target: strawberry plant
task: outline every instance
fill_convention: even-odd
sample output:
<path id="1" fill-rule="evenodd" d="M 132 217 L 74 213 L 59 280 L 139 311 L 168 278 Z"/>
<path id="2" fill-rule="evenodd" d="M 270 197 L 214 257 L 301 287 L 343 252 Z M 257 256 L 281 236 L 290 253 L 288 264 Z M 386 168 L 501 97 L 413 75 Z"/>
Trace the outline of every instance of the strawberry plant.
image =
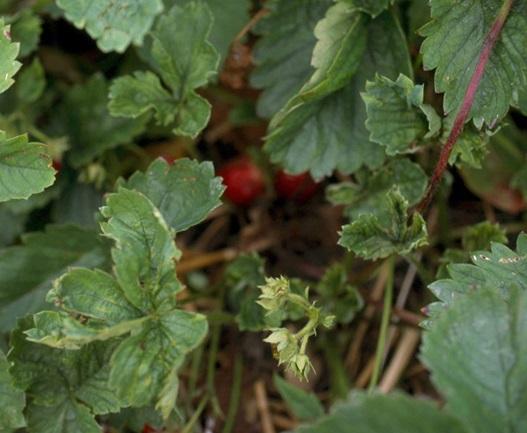
<path id="1" fill-rule="evenodd" d="M 0 355 L 0 432 L 56 433 L 203 432 L 391 433 L 527 433 L 527 242 L 525 213 L 527 194 L 527 0 L 48 0 L 28 1 L 0 0 Z"/>

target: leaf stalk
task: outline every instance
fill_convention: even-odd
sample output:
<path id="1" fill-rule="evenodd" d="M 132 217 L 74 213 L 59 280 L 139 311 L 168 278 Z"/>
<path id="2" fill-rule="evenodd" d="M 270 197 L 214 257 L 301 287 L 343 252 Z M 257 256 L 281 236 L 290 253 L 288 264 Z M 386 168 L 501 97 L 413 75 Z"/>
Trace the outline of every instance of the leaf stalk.
<path id="1" fill-rule="evenodd" d="M 442 149 L 437 163 L 427 189 L 424 199 L 418 204 L 417 211 L 422 212 L 427 209 L 439 185 L 448 164 L 449 158 L 454 146 L 463 130 L 465 123 L 473 105 L 474 99 L 482 79 L 484 72 L 492 51 L 500 35 L 515 0 L 504 0 L 502 5 L 491 28 L 484 41 L 480 55 L 474 71 L 467 88 L 460 108 L 454 121 L 452 128 L 445 144 Z"/>

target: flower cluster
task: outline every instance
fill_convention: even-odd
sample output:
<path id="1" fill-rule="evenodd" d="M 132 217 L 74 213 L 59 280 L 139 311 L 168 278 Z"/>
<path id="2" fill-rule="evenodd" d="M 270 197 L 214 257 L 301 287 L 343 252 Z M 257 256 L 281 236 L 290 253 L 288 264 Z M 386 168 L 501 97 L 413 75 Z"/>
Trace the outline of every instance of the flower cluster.
<path id="1" fill-rule="evenodd" d="M 311 361 L 306 353 L 307 345 L 310 337 L 316 334 L 317 328 L 322 325 L 326 328 L 331 328 L 335 322 L 335 316 L 322 313 L 322 311 L 309 301 L 307 287 L 303 295 L 291 292 L 289 280 L 283 276 L 278 278 L 266 278 L 266 285 L 260 286 L 261 292 L 258 303 L 270 314 L 284 308 L 289 304 L 298 306 L 303 310 L 308 321 L 297 333 L 285 327 L 270 328 L 271 334 L 264 341 L 272 344 L 279 364 L 283 364 L 297 376 L 302 379 L 307 379 L 308 375 L 313 368 Z"/>

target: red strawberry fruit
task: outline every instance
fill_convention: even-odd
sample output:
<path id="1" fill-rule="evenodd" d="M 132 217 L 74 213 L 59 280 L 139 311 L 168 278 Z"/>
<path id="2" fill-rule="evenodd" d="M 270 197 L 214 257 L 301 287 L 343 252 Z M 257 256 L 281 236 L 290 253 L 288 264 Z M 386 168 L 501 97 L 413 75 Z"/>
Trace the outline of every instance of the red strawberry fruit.
<path id="1" fill-rule="evenodd" d="M 142 430 L 142 433 L 157 433 L 158 431 L 158 430 L 151 426 L 147 423 L 145 423 Z"/>
<path id="2" fill-rule="evenodd" d="M 253 203 L 256 199 L 263 195 L 265 188 L 265 182 L 263 172 L 248 157 L 244 156 L 230 161 L 221 168 L 218 173 L 223 179 L 226 189 L 225 196 L 233 203 L 240 206 L 248 206 Z"/>
<path id="3" fill-rule="evenodd" d="M 289 174 L 282 170 L 280 170 L 276 173 L 274 185 L 277 195 L 281 198 L 295 201 L 297 203 L 303 203 L 310 199 L 318 191 L 319 184 L 314 181 L 307 171 L 300 174 Z"/>
<path id="4" fill-rule="evenodd" d="M 166 154 L 164 154 L 160 156 L 170 165 L 171 165 L 175 162 L 176 158 L 176 157 Z"/>
<path id="5" fill-rule="evenodd" d="M 56 171 L 58 174 L 61 171 L 62 167 L 62 162 L 59 160 L 54 160 L 56 159 L 52 160 L 52 166 Z"/>

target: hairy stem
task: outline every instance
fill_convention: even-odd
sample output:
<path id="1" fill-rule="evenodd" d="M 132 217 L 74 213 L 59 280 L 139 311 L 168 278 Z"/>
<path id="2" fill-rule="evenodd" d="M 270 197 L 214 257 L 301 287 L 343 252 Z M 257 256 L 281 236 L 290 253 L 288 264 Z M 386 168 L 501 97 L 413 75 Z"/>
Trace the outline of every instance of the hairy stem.
<path id="1" fill-rule="evenodd" d="M 373 371 L 369 386 L 369 391 L 372 392 L 377 385 L 379 379 L 382 366 L 385 357 L 386 343 L 392 307 L 393 297 L 394 275 L 394 256 L 392 256 L 388 258 L 389 268 L 389 272 L 385 287 L 383 312 L 381 322 L 381 326 L 376 351 Z"/>
<path id="2" fill-rule="evenodd" d="M 417 207 L 417 211 L 421 212 L 427 209 L 438 187 L 448 163 L 449 158 L 453 148 L 463 130 L 464 125 L 472 107 L 474 99 L 482 78 L 491 53 L 505 23 L 513 4 L 514 0 L 504 0 L 504 1 L 492 26 L 484 41 L 482 49 L 475 69 L 469 83 L 463 99 L 462 104 L 457 114 L 447 140 L 441 151 L 439 158 L 430 181 L 424 198 Z"/>

